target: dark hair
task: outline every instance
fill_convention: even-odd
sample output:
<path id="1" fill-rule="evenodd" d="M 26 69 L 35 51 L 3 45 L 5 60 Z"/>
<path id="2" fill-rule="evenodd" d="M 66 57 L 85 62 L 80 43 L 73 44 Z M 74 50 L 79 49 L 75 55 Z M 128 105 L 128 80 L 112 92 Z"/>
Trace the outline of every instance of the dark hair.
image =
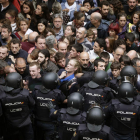
<path id="1" fill-rule="evenodd" d="M 39 49 L 35 49 L 30 53 L 30 57 L 34 60 L 36 60 L 38 57 Z"/>
<path id="2" fill-rule="evenodd" d="M 22 4 L 24 5 L 24 4 L 28 6 L 30 9 L 29 13 L 28 13 L 31 17 L 34 13 L 34 9 L 35 10 L 32 2 L 30 1 L 26 1 Z M 24 16 L 25 19 L 26 17 L 26 15 L 23 11 L 23 7 L 22 5 L 21 12 Z"/>
<path id="3" fill-rule="evenodd" d="M 104 47 L 103 48 L 106 50 L 106 44 L 105 39 L 99 38 L 98 38 L 94 41 L 98 43 L 100 48 Z"/>
<path id="4" fill-rule="evenodd" d="M 140 11 L 137 11 L 133 13 L 131 20 L 132 22 L 130 23 L 133 23 L 133 18 L 135 14 L 139 16 L 139 21 L 140 19 Z"/>
<path id="5" fill-rule="evenodd" d="M 14 44 L 19 44 L 20 47 L 20 43 L 21 44 L 19 39 L 15 38 L 13 38 L 10 42 L 10 46 L 12 42 Z"/>
<path id="6" fill-rule="evenodd" d="M 118 46 L 119 48 L 119 45 L 126 45 L 126 43 L 124 39 L 117 39 L 119 40 L 115 41 L 115 50 Z"/>
<path id="7" fill-rule="evenodd" d="M 112 53 L 114 49 L 115 39 L 114 37 L 107 37 L 106 39 L 110 40 L 109 41 L 109 48 L 106 47 L 106 51 L 109 51 L 107 52 Z"/>
<path id="8" fill-rule="evenodd" d="M 100 55 L 101 60 L 102 58 L 109 59 L 110 59 L 110 56 L 108 52 L 102 52 Z"/>
<path id="9" fill-rule="evenodd" d="M 37 24 L 37 27 L 39 23 L 41 23 L 46 26 L 45 27 L 49 26 L 48 25 L 48 21 L 45 19 L 43 18 L 39 20 Z M 42 34 L 42 35 L 46 36 L 46 30 L 45 28 Z"/>
<path id="10" fill-rule="evenodd" d="M 112 63 L 110 67 L 112 71 L 114 69 L 119 69 L 120 71 L 121 67 L 121 64 L 118 62 L 116 61 Z"/>
<path id="11" fill-rule="evenodd" d="M 9 10 L 5 13 L 9 14 L 12 18 L 15 18 L 15 23 L 18 24 L 18 19 L 19 21 L 18 14 L 15 10 L 9 9 L 11 10 Z"/>
<path id="12" fill-rule="evenodd" d="M 46 38 L 42 35 L 38 35 L 35 39 L 35 43 L 37 43 L 39 38 L 44 39 Z"/>
<path id="13" fill-rule="evenodd" d="M 52 22 L 52 18 L 51 18 L 49 10 L 46 4 L 44 3 L 40 3 L 36 5 L 40 5 L 43 13 L 42 18 L 44 18 L 50 22 L 51 23 Z"/>
<path id="14" fill-rule="evenodd" d="M 75 38 L 76 34 L 76 28 L 72 25 L 67 25 L 66 28 L 69 26 L 71 27 L 71 29 L 74 34 L 71 36 L 74 36 Z"/>
<path id="15" fill-rule="evenodd" d="M 83 14 L 83 12 L 78 11 L 80 12 L 76 11 L 74 13 L 74 18 L 77 20 L 79 20 L 86 15 Z"/>
<path id="16" fill-rule="evenodd" d="M 73 45 L 72 46 L 76 51 L 81 53 L 82 51 L 83 53 L 83 46 L 81 44 L 77 43 Z"/>
<path id="17" fill-rule="evenodd" d="M 100 62 L 104 62 L 105 64 L 105 61 L 104 60 L 100 58 L 96 58 L 94 61 L 94 66 L 98 67 L 98 63 Z"/>
<path id="18" fill-rule="evenodd" d="M 140 58 L 136 57 L 132 59 L 132 65 L 135 66 L 136 66 L 136 62 L 139 61 L 140 61 Z"/>
<path id="19" fill-rule="evenodd" d="M 7 24 L 3 24 L 2 27 L 2 28 L 6 28 L 8 31 L 9 34 L 11 32 L 12 34 L 12 30 L 11 25 Z"/>
<path id="20" fill-rule="evenodd" d="M 48 33 L 49 32 L 53 33 L 51 34 L 55 36 L 55 32 L 54 32 L 53 28 L 46 28 L 46 33 L 45 37 Z"/>
<path id="21" fill-rule="evenodd" d="M 60 60 L 61 60 L 66 57 L 65 56 L 62 52 L 57 52 L 55 55 L 55 59 L 56 63 Z"/>
<path id="22" fill-rule="evenodd" d="M 91 7 L 94 7 L 94 3 L 93 0 L 84 0 L 83 5 L 83 7 L 85 3 L 89 3 Z"/>
<path id="23" fill-rule="evenodd" d="M 131 65 L 131 59 L 126 55 L 124 55 L 120 57 L 119 62 L 121 62 L 119 63 L 124 62 L 124 64 L 125 66 L 130 65 Z"/>
<path id="24" fill-rule="evenodd" d="M 139 36 L 140 34 L 140 32 L 138 30 L 138 29 L 140 26 L 140 19 L 137 23 L 136 28 L 136 32 L 139 33 Z"/>
<path id="25" fill-rule="evenodd" d="M 111 4 L 107 1 L 102 1 L 100 2 L 100 6 L 102 9 L 103 5 L 108 6 Z"/>
<path id="26" fill-rule="evenodd" d="M 119 21 L 120 17 L 125 17 L 127 21 L 127 17 L 126 13 L 122 12 L 118 14 L 118 19 Z"/>
<path id="27" fill-rule="evenodd" d="M 135 40 L 135 35 L 132 33 L 125 33 L 125 41 L 127 41 L 127 39 L 132 42 L 136 41 Z"/>
<path id="28" fill-rule="evenodd" d="M 46 59 L 48 57 L 50 60 L 50 54 L 48 50 L 47 49 L 43 49 L 38 52 L 41 53 L 45 56 Z"/>

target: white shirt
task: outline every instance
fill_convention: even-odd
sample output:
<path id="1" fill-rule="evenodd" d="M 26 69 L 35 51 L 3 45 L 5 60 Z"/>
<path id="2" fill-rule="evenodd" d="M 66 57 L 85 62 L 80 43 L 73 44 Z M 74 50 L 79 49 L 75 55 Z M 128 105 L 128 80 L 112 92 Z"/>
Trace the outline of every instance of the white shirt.
<path id="1" fill-rule="evenodd" d="M 99 57 L 94 51 L 94 49 L 89 51 L 88 52 L 90 59 L 91 61 L 91 59 L 95 59 Z M 113 59 L 114 59 L 113 55 L 112 54 L 108 52 L 108 53 L 109 53 L 111 61 Z M 104 52 L 107 52 L 107 51 L 104 50 Z"/>

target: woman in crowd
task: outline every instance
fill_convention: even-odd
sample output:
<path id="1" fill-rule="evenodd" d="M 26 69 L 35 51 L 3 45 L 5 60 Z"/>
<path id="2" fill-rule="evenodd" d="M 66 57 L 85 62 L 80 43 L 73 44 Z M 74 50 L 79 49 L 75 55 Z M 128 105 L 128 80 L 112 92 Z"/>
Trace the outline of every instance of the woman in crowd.
<path id="1" fill-rule="evenodd" d="M 77 29 L 81 27 L 84 27 L 86 23 L 85 21 L 84 23 L 85 19 L 85 15 L 81 12 L 79 12 L 75 11 L 74 14 L 74 20 L 68 23 L 67 25 L 72 25 Z"/>
<path id="2" fill-rule="evenodd" d="M 67 25 L 67 26 L 64 32 L 64 36 L 71 36 L 75 37 L 76 33 L 76 28 L 72 25 Z"/>
<path id="3" fill-rule="evenodd" d="M 106 50 L 107 52 L 112 53 L 114 51 L 115 39 L 112 37 L 108 37 L 105 39 L 106 43 Z"/>
<path id="4" fill-rule="evenodd" d="M 17 25 L 19 18 L 18 20 L 17 12 L 14 10 L 8 10 L 5 15 L 5 18 L 10 21 L 12 29 L 12 32 L 15 33 L 17 29 Z"/>
<path id="5" fill-rule="evenodd" d="M 23 19 L 19 20 L 19 21 L 17 26 L 19 31 L 18 30 L 15 34 L 17 37 L 18 38 L 21 40 L 26 36 L 24 35 L 27 35 L 31 33 L 32 32 L 34 32 L 30 29 L 29 28 L 29 21 L 26 19 Z"/>
<path id="6" fill-rule="evenodd" d="M 138 22 L 140 19 L 140 11 L 137 11 L 133 14 L 132 19 L 129 24 L 129 28 L 128 32 L 131 32 L 136 31 L 136 26 Z"/>
<path id="7" fill-rule="evenodd" d="M 127 25 L 128 27 L 129 22 L 127 22 L 127 15 L 124 13 L 119 13 L 118 15 L 118 19 L 119 31 L 118 35 L 119 39 L 124 39 L 125 38 L 125 34 L 127 30 Z"/>
<path id="8" fill-rule="evenodd" d="M 74 76 L 78 73 L 81 73 L 82 71 L 79 61 L 75 59 L 71 59 L 68 63 L 66 69 L 65 67 L 65 71 L 64 69 L 60 69 L 58 73 L 60 81 L 60 85 L 59 89 L 61 89 L 66 96 L 67 96 L 73 92 L 76 92 L 77 91 L 76 84 L 77 86 L 76 81 L 76 77 Z"/>
<path id="9" fill-rule="evenodd" d="M 120 26 L 116 23 L 111 23 L 108 30 L 109 34 L 110 37 L 114 37 L 116 41 L 118 39 L 119 27 Z"/>
<path id="10" fill-rule="evenodd" d="M 39 20 L 38 23 L 37 27 L 38 29 L 39 34 L 46 36 L 46 28 L 48 24 L 47 20 L 43 18 Z"/>
<path id="11" fill-rule="evenodd" d="M 31 19 L 34 13 L 34 7 L 32 2 L 30 1 L 25 1 L 23 4 L 22 8 L 21 6 L 21 11 L 18 15 L 19 19 L 28 18 L 28 20 L 32 20 Z"/>
<path id="12" fill-rule="evenodd" d="M 53 29 L 51 28 L 46 28 L 46 36 L 45 34 L 46 37 L 52 35 L 56 36 L 55 35 L 55 33 Z"/>
<path id="13" fill-rule="evenodd" d="M 61 2 L 62 11 L 66 11 L 67 13 L 70 17 L 70 22 L 74 17 L 74 13 L 75 11 L 79 11 L 80 9 L 80 5 L 79 5 L 74 1 L 76 0 L 67 0 L 66 2 L 62 3 Z"/>

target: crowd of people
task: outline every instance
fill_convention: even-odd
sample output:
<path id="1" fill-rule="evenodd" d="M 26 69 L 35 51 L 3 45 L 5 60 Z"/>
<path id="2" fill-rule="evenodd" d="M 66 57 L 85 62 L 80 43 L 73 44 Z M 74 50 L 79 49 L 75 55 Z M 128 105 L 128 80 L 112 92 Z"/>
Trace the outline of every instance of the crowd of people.
<path id="1" fill-rule="evenodd" d="M 0 93 L 0 139 L 3 140 L 57 140 L 136 140 L 140 139 L 140 46 L 140 11 L 139 0 L 35 0 L 0 0 Z"/>

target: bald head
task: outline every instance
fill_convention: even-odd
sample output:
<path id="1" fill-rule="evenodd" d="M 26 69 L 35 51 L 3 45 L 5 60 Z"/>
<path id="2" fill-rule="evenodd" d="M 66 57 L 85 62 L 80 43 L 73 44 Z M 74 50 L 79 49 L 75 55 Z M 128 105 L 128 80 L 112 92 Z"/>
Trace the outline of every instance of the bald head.
<path id="1" fill-rule="evenodd" d="M 131 60 L 135 58 L 136 56 L 137 58 L 137 52 L 134 50 L 132 50 L 128 52 L 127 55 Z"/>
<path id="2" fill-rule="evenodd" d="M 89 63 L 89 54 L 86 52 L 82 52 L 80 55 L 79 61 L 81 65 L 83 68 L 87 68 Z"/>
<path id="3" fill-rule="evenodd" d="M 38 32 L 33 32 L 29 34 L 28 39 L 29 42 L 35 43 L 35 38 L 39 35 Z"/>
<path id="4" fill-rule="evenodd" d="M 67 44 L 64 42 L 59 42 L 58 47 L 58 52 L 60 52 L 64 54 L 65 56 L 67 52 Z"/>
<path id="5" fill-rule="evenodd" d="M 101 14 L 97 12 L 93 12 L 91 15 L 90 22 L 91 20 L 91 24 L 93 20 L 96 20 L 100 22 L 102 18 L 102 15 Z"/>
<path id="6" fill-rule="evenodd" d="M 23 74 L 26 69 L 26 62 L 24 58 L 17 58 L 15 63 L 15 67 L 17 71 L 19 74 Z"/>

